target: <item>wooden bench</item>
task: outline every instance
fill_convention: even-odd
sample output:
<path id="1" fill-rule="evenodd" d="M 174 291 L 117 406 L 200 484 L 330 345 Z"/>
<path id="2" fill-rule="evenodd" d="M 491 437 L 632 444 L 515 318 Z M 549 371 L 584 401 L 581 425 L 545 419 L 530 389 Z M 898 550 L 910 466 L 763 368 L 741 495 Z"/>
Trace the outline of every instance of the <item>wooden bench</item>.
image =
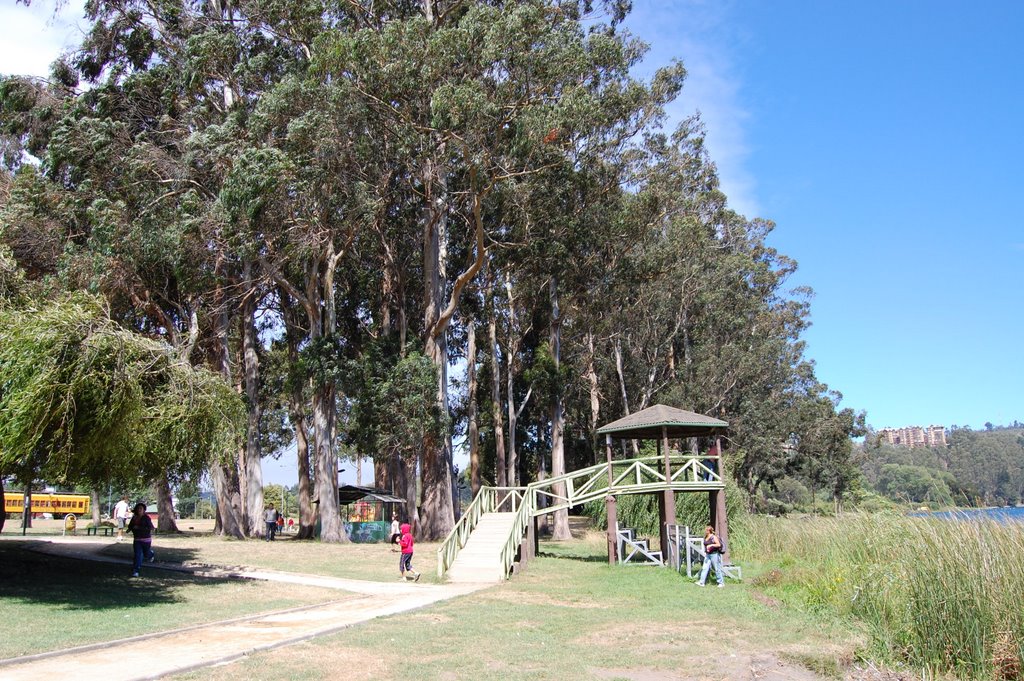
<path id="1" fill-rule="evenodd" d="M 87 536 L 97 535 L 101 530 L 104 536 L 112 536 L 115 528 L 108 526 L 91 526 L 86 528 Z"/>

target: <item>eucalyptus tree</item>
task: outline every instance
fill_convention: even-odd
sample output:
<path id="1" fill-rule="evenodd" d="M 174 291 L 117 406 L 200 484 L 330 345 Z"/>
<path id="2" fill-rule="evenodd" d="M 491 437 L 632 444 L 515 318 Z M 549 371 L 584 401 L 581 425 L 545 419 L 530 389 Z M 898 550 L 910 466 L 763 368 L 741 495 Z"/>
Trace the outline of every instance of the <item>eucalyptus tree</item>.
<path id="1" fill-rule="evenodd" d="M 276 79 L 303 50 L 288 39 L 275 39 L 269 28 L 251 17 L 264 15 L 262 2 L 125 1 L 89 3 L 86 10 L 91 25 L 77 53 L 56 63 L 48 84 L 10 78 L 2 89 L 3 106 L 17 110 L 4 131 L 10 152 L 13 140 L 41 160 L 41 175 L 63 191 L 66 209 L 58 222 L 68 229 L 58 271 L 68 286 L 102 290 L 119 318 L 145 333 L 164 337 L 186 357 L 213 364 L 231 381 L 236 356 L 242 367 L 239 379 L 251 398 L 259 388 L 252 320 L 260 294 L 252 254 L 240 248 L 217 200 L 226 175 L 247 143 L 244 121 L 265 87 Z M 218 491 L 218 522 L 223 531 L 234 534 L 263 531 L 257 412 L 250 414 L 250 436 L 236 463 L 214 466 L 211 472 Z M 255 412 L 259 401 L 248 400 Z M 23 211 L 23 218 L 39 215 Z"/>

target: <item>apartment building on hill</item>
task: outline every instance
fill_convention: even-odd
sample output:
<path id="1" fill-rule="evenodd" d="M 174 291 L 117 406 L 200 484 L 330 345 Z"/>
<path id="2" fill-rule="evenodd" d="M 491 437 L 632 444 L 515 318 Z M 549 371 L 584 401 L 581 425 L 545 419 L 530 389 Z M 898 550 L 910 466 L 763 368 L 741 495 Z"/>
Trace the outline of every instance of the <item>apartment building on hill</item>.
<path id="1" fill-rule="evenodd" d="M 911 426 L 900 428 L 885 428 L 880 431 L 882 441 L 892 446 L 898 446 L 911 448 L 947 446 L 946 430 L 944 426 L 938 425 L 931 425 L 927 427 Z"/>

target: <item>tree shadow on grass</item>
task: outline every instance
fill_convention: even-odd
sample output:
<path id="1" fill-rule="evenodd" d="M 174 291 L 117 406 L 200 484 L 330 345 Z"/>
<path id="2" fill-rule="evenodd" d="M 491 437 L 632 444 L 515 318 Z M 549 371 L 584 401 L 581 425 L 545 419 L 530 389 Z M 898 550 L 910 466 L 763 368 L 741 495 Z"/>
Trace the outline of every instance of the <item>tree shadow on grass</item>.
<path id="1" fill-rule="evenodd" d="M 83 560 L 41 553 L 31 550 L 32 542 L 4 541 L 0 543 L 0 603 L 11 601 L 56 605 L 69 609 L 93 610 L 143 608 L 158 604 L 185 602 L 180 592 L 186 587 L 212 586 L 229 581 L 224 578 L 201 578 L 186 574 L 154 569 L 144 565 L 142 578 L 134 579 L 128 577 L 130 568 L 121 564 Z M 186 554 L 189 549 L 174 549 Z"/>
<path id="2" fill-rule="evenodd" d="M 578 562 L 599 563 L 607 563 L 607 556 L 595 554 L 593 552 L 575 551 L 570 550 L 566 551 L 551 552 L 542 550 L 538 552 L 537 557 L 551 558 L 562 560 L 569 560 Z"/>

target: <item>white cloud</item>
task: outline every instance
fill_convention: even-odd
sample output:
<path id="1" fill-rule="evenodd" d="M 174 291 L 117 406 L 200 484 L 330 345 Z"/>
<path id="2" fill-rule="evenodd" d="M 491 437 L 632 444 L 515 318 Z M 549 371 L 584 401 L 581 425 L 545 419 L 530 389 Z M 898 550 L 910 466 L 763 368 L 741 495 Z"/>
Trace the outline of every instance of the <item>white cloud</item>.
<path id="1" fill-rule="evenodd" d="M 737 72 L 735 47 L 746 39 L 738 32 L 732 11 L 733 3 L 725 0 L 636 0 L 629 24 L 630 31 L 650 44 L 651 49 L 645 61 L 650 68 L 664 65 L 674 58 L 682 59 L 689 75 L 680 98 L 669 107 L 670 126 L 699 110 L 707 130 L 707 145 L 732 208 L 749 217 L 757 216 L 760 210 L 755 179 L 745 166 L 750 153 L 746 127 L 751 115 L 742 103 L 742 81 Z"/>
<path id="2" fill-rule="evenodd" d="M 35 1 L 29 7 L 9 1 L 0 5 L 0 75 L 18 75 L 47 76 L 50 65 L 61 53 L 71 51 L 80 43 L 83 36 L 82 24 L 84 0 L 72 0 L 55 13 L 55 3 Z"/>

